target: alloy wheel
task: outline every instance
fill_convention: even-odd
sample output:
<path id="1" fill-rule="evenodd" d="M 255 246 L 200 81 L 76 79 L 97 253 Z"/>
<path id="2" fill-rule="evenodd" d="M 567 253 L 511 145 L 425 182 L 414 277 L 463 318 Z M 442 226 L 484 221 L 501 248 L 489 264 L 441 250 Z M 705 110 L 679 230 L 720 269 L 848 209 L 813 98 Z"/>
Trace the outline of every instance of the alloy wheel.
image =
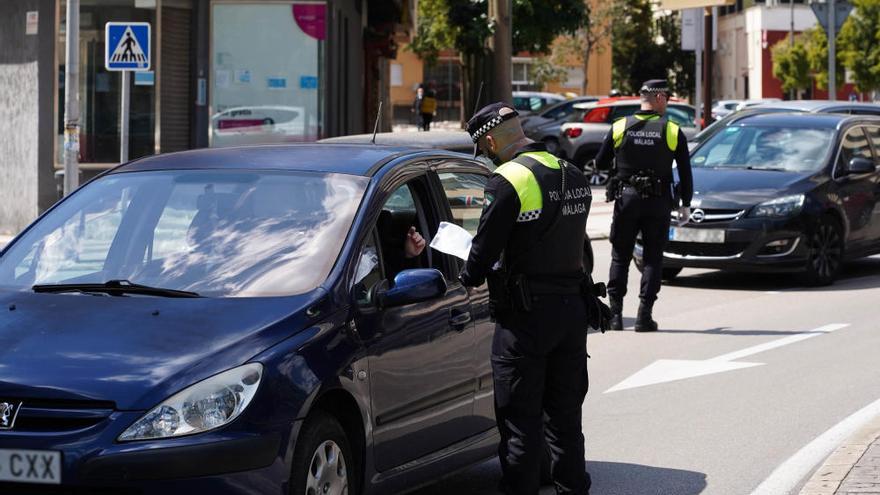
<path id="1" fill-rule="evenodd" d="M 822 222 L 817 228 L 812 238 L 810 257 L 811 267 L 819 279 L 830 281 L 837 272 L 841 264 L 842 252 L 842 240 L 840 234 L 834 225 L 828 222 Z"/>
<path id="2" fill-rule="evenodd" d="M 346 462 L 341 448 L 332 440 L 327 440 L 318 446 L 311 459 L 306 484 L 306 495 L 348 495 L 348 484 Z"/>

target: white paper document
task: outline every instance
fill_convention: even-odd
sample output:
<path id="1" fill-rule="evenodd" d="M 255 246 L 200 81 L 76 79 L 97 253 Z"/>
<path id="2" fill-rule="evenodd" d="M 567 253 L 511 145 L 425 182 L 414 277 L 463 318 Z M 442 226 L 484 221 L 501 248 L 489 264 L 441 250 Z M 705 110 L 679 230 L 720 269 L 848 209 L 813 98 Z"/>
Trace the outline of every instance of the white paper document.
<path id="1" fill-rule="evenodd" d="M 441 222 L 437 233 L 432 240 L 430 246 L 433 249 L 456 257 L 466 261 L 468 258 L 472 243 L 473 236 L 466 230 L 455 224 L 447 222 Z"/>

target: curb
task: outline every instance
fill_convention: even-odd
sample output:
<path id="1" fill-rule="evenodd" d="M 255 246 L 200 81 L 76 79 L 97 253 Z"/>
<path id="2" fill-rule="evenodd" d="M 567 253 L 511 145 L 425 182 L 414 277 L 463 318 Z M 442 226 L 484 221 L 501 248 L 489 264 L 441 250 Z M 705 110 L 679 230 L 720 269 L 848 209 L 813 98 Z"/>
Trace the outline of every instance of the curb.
<path id="1" fill-rule="evenodd" d="M 846 479 L 874 442 L 880 440 L 880 417 L 879 415 L 861 428 L 836 449 L 814 473 L 800 491 L 798 495 L 834 495 L 843 484 Z M 875 482 L 880 486 L 880 478 Z"/>

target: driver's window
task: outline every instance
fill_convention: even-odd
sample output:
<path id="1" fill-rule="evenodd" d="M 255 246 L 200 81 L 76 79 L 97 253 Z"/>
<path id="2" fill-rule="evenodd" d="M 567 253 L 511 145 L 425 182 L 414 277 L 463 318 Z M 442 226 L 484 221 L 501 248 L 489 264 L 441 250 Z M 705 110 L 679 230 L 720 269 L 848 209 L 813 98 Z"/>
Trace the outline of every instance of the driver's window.
<path id="1" fill-rule="evenodd" d="M 428 236 L 423 227 L 424 217 L 419 208 L 413 188 L 414 184 L 406 184 L 393 191 L 383 206 L 376 224 L 386 277 L 392 282 L 396 274 L 406 269 L 421 268 L 428 266 L 426 262 L 427 247 L 419 254 L 414 256 L 407 249 L 407 242 L 410 231 L 413 227 L 426 240 Z"/>
<path id="2" fill-rule="evenodd" d="M 848 165 L 853 158 L 861 157 L 873 161 L 870 146 L 866 136 L 861 128 L 855 128 L 847 132 L 843 139 L 839 156 L 838 166 L 838 170 L 842 172 L 847 170 Z"/>

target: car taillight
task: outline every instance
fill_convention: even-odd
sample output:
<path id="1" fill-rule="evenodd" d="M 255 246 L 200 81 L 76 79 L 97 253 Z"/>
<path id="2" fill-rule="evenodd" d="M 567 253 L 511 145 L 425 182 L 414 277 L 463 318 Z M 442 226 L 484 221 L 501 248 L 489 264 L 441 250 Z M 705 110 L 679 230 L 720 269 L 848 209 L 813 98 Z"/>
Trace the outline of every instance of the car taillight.
<path id="1" fill-rule="evenodd" d="M 567 128 L 565 131 L 565 135 L 570 138 L 575 138 L 579 137 L 582 133 L 584 131 L 580 128 L 575 127 L 573 128 Z"/>

